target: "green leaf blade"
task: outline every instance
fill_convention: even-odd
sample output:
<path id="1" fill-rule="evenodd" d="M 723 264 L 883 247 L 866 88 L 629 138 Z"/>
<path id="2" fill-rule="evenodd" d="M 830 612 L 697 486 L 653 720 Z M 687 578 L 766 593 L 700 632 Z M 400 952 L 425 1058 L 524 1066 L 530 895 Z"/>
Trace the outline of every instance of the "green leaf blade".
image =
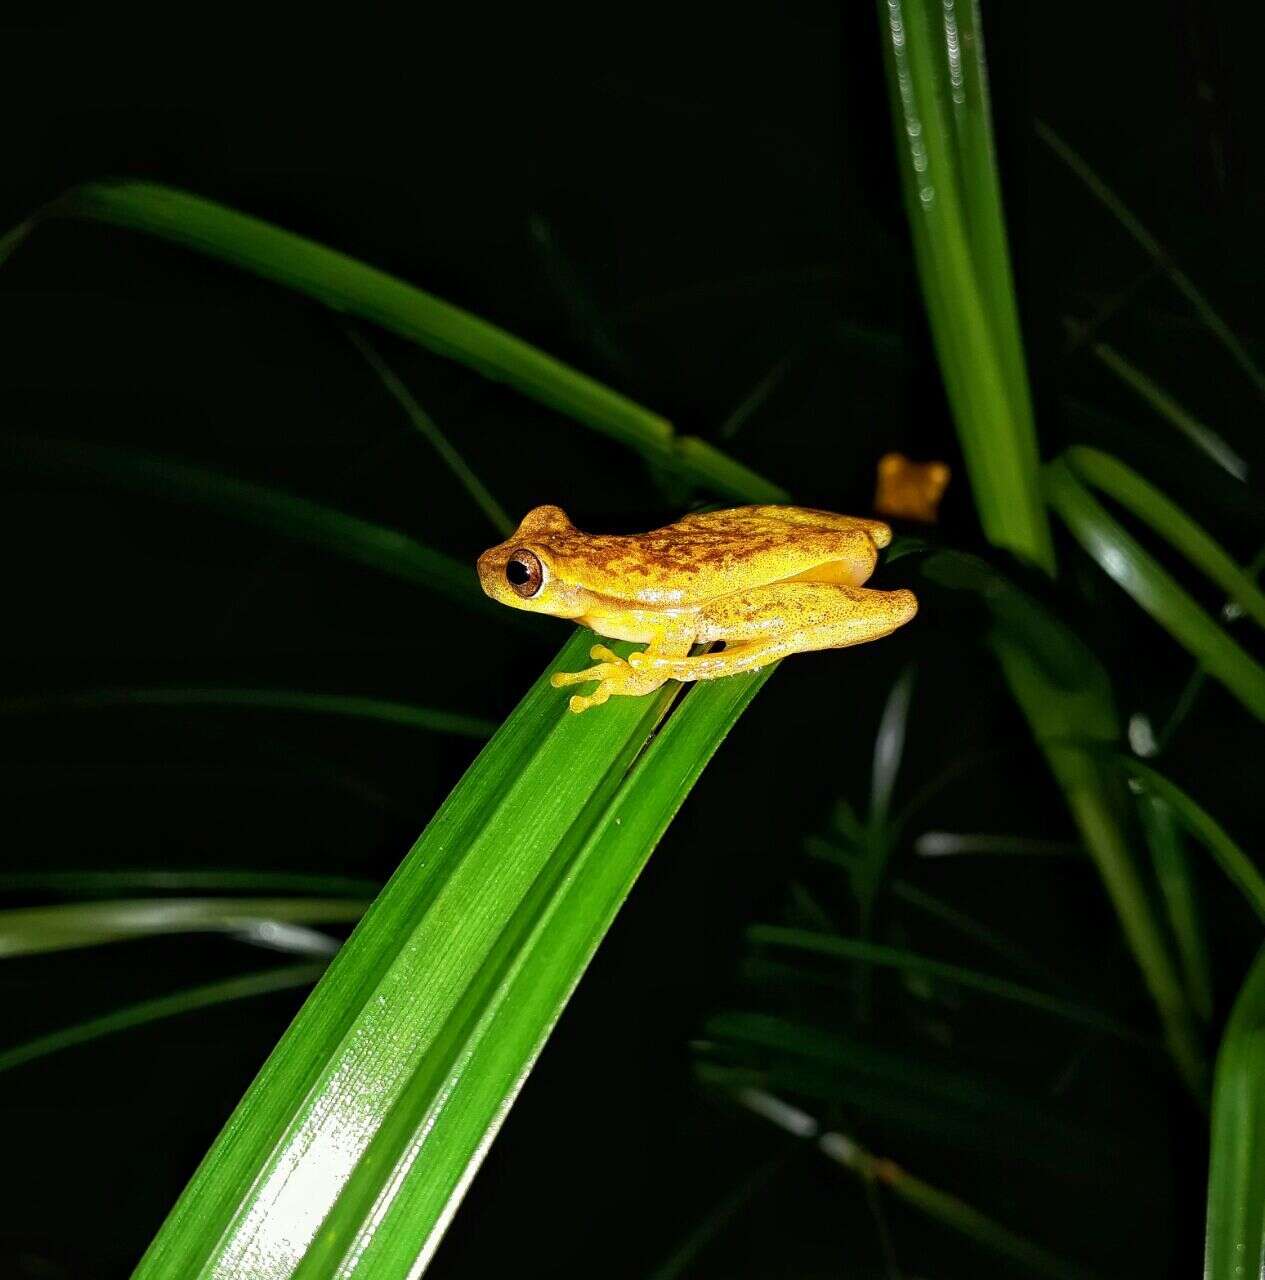
<path id="1" fill-rule="evenodd" d="M 474 763 L 350 939 L 260 1074 L 160 1232 L 136 1274 L 142 1279 L 239 1274 L 265 1257 L 269 1278 L 349 1275 L 353 1257 L 376 1277 L 411 1277 L 433 1250 L 551 1027 L 638 871 L 715 746 L 768 674 L 767 670 L 694 688 L 647 749 L 645 744 L 677 691 L 642 699 L 620 698 L 580 717 L 566 711 L 566 697 L 542 678 Z M 592 636 L 578 632 L 555 664 L 562 670 L 581 664 Z"/>

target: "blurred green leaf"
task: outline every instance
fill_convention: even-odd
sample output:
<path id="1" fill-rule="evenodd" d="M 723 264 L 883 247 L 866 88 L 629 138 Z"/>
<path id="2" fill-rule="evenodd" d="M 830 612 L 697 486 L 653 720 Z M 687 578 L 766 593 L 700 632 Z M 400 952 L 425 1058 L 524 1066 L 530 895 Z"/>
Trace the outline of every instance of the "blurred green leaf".
<path id="1" fill-rule="evenodd" d="M 758 924 L 748 929 L 747 938 L 756 947 L 786 948 L 792 951 L 849 961 L 868 966 L 893 969 L 941 981 L 1009 1001 L 1131 1041 L 1145 1043 L 1144 1037 L 1106 1012 L 1019 984 L 1011 980 L 942 961 L 907 950 L 834 934 L 825 934 L 783 926 Z"/>
<path id="2" fill-rule="evenodd" d="M 890 1159 L 875 1156 L 852 1137 L 836 1130 L 826 1130 L 814 1117 L 759 1089 L 743 1088 L 732 1093 L 734 1100 L 751 1112 L 773 1123 L 793 1137 L 813 1144 L 821 1154 L 861 1178 L 870 1187 L 882 1185 L 915 1209 L 963 1234 L 992 1251 L 1020 1262 L 1035 1273 L 1065 1280 L 1088 1280 L 1089 1272 L 1055 1256 L 1027 1238 L 997 1222 L 957 1196 L 916 1177 Z"/>
<path id="3" fill-rule="evenodd" d="M 263 971 L 188 989 L 118 1009 L 110 1013 L 5 1049 L 0 1049 L 0 1072 L 18 1067 L 64 1049 L 92 1042 L 104 1036 L 170 1017 L 245 998 L 288 990 L 313 984 L 325 970 L 325 963 L 309 963 Z"/>
<path id="4" fill-rule="evenodd" d="M 1155 769 L 1129 756 L 1121 755 L 1120 759 L 1124 768 L 1137 780 L 1145 791 L 1162 801 L 1186 830 L 1207 848 L 1261 919 L 1265 922 L 1265 878 L 1241 847 L 1231 838 L 1214 818 L 1183 790 Z"/>
<path id="5" fill-rule="evenodd" d="M 307 238 L 196 195 L 152 182 L 94 182 L 72 189 L 37 215 L 87 218 L 151 234 L 231 264 L 306 295 L 335 310 L 363 318 L 466 366 L 633 448 L 660 465 L 682 471 L 732 497 L 755 502 L 786 501 L 785 491 L 700 441 L 677 437 L 669 421 L 499 328 L 385 272 Z"/>
<path id="6" fill-rule="evenodd" d="M 1165 272 L 1172 283 L 1187 299 L 1205 326 L 1215 335 L 1254 384 L 1258 392 L 1265 394 L 1265 374 L 1197 286 L 1178 266 L 1169 250 L 1157 240 L 1116 194 L 1069 144 L 1045 122 L 1038 120 L 1033 124 L 1037 135 L 1107 208 L 1153 263 Z"/>
<path id="7" fill-rule="evenodd" d="M 169 897 L 66 904 L 0 910 L 0 958 L 93 946 L 169 934 L 206 931 L 248 934 L 273 925 L 351 922 L 359 919 L 368 905 L 366 900 L 323 897 L 239 898 L 177 898 Z"/>
<path id="8" fill-rule="evenodd" d="M 1211 1163 L 1209 1171 L 1204 1280 L 1245 1280 L 1265 1274 L 1265 950 L 1261 950 L 1242 985 L 1223 1036 L 1216 1067 L 1211 1126 Z"/>
<path id="9" fill-rule="evenodd" d="M 993 153 L 986 74 L 974 5 L 946 6 L 939 0 L 879 0 L 878 6 L 894 107 L 897 151 L 919 273 L 936 347 L 981 521 L 989 541 L 1053 572 L 1053 546 L 1039 491 L 1037 447 Z"/>
<path id="10" fill-rule="evenodd" d="M 903 754 L 916 668 L 911 666 L 904 670 L 893 685 L 886 702 L 875 740 L 872 768 L 871 797 L 869 821 L 875 830 L 886 825 L 892 795 Z"/>
<path id="11" fill-rule="evenodd" d="M 921 573 L 938 585 L 975 594 L 991 617 L 990 643 L 1000 662 L 1007 681 L 1063 793 L 1085 845 L 1096 866 L 1164 1025 L 1166 1039 L 1180 1072 L 1196 1096 L 1203 1096 L 1205 1074 L 1203 1051 L 1193 1023 L 1184 986 L 1124 829 L 1129 807 L 1127 793 L 1101 762 L 1102 750 L 1116 748 L 1122 735 L 1107 671 L 1076 633 L 1043 605 L 979 557 L 938 550 L 922 562 Z"/>
<path id="12" fill-rule="evenodd" d="M 1160 624 L 1238 698 L 1257 718 L 1265 719 L 1265 670 L 1253 659 L 1203 610 L 1078 480 L 1068 463 L 1060 459 L 1046 467 L 1045 478 L 1049 501 L 1090 556 Z M 1189 536 L 1190 530 L 1178 528 L 1176 537 Z M 1196 548 L 1195 553 L 1206 555 L 1207 548 Z"/>
<path id="13" fill-rule="evenodd" d="M 370 342 L 354 328 L 348 327 L 345 331 L 349 339 L 366 361 L 418 431 L 432 447 L 502 538 L 508 538 L 517 526 L 429 415 L 424 411 L 403 381 L 399 378 Z"/>
<path id="14" fill-rule="evenodd" d="M 992 833 L 956 833 L 940 831 L 927 831 L 918 837 L 914 845 L 915 852 L 922 857 L 941 857 L 974 854 L 1037 857 L 1071 857 L 1083 855 L 1083 848 L 1074 842 Z"/>
<path id="15" fill-rule="evenodd" d="M 1265 627 L 1265 596 L 1252 579 L 1214 539 L 1178 505 L 1122 462 L 1101 451 L 1083 446 L 1075 446 L 1065 451 L 1062 458 L 1078 475 L 1125 507 L 1172 545 L 1216 584 L 1248 615 Z"/>
<path id="16" fill-rule="evenodd" d="M 718 1014 L 706 1023 L 698 1073 L 705 1082 L 721 1087 L 750 1084 L 810 1100 L 842 1105 L 874 1124 L 890 1124 L 908 1132 L 930 1134 L 968 1149 L 1004 1153 L 1040 1163 L 1055 1162 L 1099 1176 L 1118 1163 L 1124 1152 L 1107 1138 L 1057 1116 L 1050 1107 L 1009 1091 L 990 1077 L 958 1070 L 762 1011 Z"/>
<path id="17" fill-rule="evenodd" d="M 0 436 L 0 454 L 13 467 L 55 476 L 90 477 L 173 501 L 197 503 L 288 537 L 315 544 L 357 563 L 434 590 L 467 607 L 492 614 L 504 622 L 509 611 L 489 600 L 481 591 L 472 565 L 463 564 L 398 532 L 294 495 L 160 456 L 127 449 L 9 434 Z"/>
<path id="18" fill-rule="evenodd" d="M 496 726 L 484 719 L 386 699 L 282 689 L 174 686 L 170 687 L 122 687 L 0 698 L 0 714 L 21 714 L 65 710 L 87 710 L 136 707 L 182 708 L 199 706 L 231 709 L 287 711 L 368 719 L 408 727 L 478 739 L 490 737 Z"/>
<path id="19" fill-rule="evenodd" d="M 1247 475 L 1247 464 L 1218 434 L 1188 411 L 1154 381 L 1105 342 L 1095 341 L 1090 348 L 1098 360 L 1205 454 L 1236 479 L 1244 481 Z M 1068 326 L 1074 334 L 1080 333 L 1083 327 L 1072 323 Z"/>
<path id="20" fill-rule="evenodd" d="M 351 1265 L 378 1280 L 417 1275 L 428 1260 L 576 982 L 659 837 L 722 737 L 773 668 L 695 687 L 650 740 L 678 690 L 673 686 L 647 698 L 616 698 L 595 712 L 572 716 L 545 673 L 475 761 L 352 935 L 242 1101 L 144 1257 L 138 1278 L 239 1273 L 255 1259 L 267 1257 L 269 1278 L 327 1276 Z M 550 671 L 583 665 L 592 634 L 577 631 Z"/>
<path id="21" fill-rule="evenodd" d="M 1211 1018 L 1213 1010 L 1212 976 L 1205 931 L 1199 905 L 1198 886 L 1176 815 L 1166 801 L 1154 795 L 1140 797 L 1138 810 L 1181 963 L 1192 1007 L 1205 1022 Z"/>
<path id="22" fill-rule="evenodd" d="M 38 870 L 0 871 L 0 892 L 34 892 L 117 895 L 124 890 L 228 892 L 248 890 L 258 893 L 267 891 L 372 898 L 381 887 L 379 882 L 365 878 L 327 874 L 250 869 L 112 868 L 107 870 L 85 869 L 53 871 Z"/>

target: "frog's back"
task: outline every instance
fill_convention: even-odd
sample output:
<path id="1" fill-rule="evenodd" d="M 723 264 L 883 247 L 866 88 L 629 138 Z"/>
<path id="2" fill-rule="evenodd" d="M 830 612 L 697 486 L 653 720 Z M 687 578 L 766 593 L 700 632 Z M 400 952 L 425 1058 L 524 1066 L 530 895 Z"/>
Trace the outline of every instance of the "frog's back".
<path id="1" fill-rule="evenodd" d="M 565 578 L 609 599 L 686 606 L 752 587 L 813 574 L 823 579 L 857 586 L 869 578 L 877 558 L 877 549 L 890 543 L 890 529 L 884 522 L 804 508 L 771 506 L 749 506 L 689 515 L 668 526 L 637 535 L 587 535 L 575 530 L 551 535 L 545 545 L 557 569 Z"/>

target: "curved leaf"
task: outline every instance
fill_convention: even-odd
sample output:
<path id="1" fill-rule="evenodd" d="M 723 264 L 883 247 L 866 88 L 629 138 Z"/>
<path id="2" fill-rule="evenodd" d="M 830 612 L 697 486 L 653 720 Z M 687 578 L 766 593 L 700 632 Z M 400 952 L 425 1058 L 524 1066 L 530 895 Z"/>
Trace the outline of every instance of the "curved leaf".
<path id="1" fill-rule="evenodd" d="M 189 989 L 135 1004 L 0 1051 L 0 1071 L 9 1070 L 62 1050 L 91 1042 L 99 1038 L 151 1022 L 231 1001 L 311 985 L 324 972 L 326 965 L 309 963 L 268 970 Z"/>
<path id="2" fill-rule="evenodd" d="M 242 1274 L 259 1257 L 268 1258 L 270 1280 L 346 1274 L 353 1263 L 379 1280 L 417 1276 L 429 1258 L 576 982 L 650 852 L 719 741 L 772 669 L 694 687 L 646 746 L 678 689 L 643 698 L 615 698 L 596 714 L 572 715 L 545 673 L 477 759 L 353 933 L 238 1107 L 141 1262 L 138 1279 Z M 577 631 L 552 670 L 582 665 L 593 636 Z"/>
<path id="3" fill-rule="evenodd" d="M 277 925 L 352 922 L 362 917 L 368 901 L 331 898 L 159 898 L 79 903 L 0 910 L 0 958 L 100 945 L 168 934 L 206 931 L 250 934 L 262 927 Z"/>
<path id="4" fill-rule="evenodd" d="M 1265 596 L 1252 579 L 1219 544 L 1180 507 L 1149 482 L 1117 459 L 1099 450 L 1083 446 L 1072 446 L 1063 456 L 1081 478 L 1119 502 L 1178 550 L 1258 623 L 1265 627 Z"/>
<path id="5" fill-rule="evenodd" d="M 1132 757 L 1122 756 L 1121 763 L 1146 791 L 1162 800 L 1186 829 L 1213 854 L 1225 873 L 1238 888 L 1261 919 L 1265 922 L 1265 878 L 1255 864 L 1214 818 L 1183 790 L 1159 772 Z"/>
<path id="6" fill-rule="evenodd" d="M 0 447 L 10 465 L 56 476 L 75 475 L 102 479 L 169 500 L 191 501 L 289 537 L 315 544 L 353 561 L 437 591 L 466 606 L 494 614 L 504 622 L 506 611 L 483 595 L 472 567 L 434 550 L 393 529 L 386 528 L 286 492 L 144 452 L 80 442 L 53 441 L 30 436 L 0 435 Z"/>
<path id="7" fill-rule="evenodd" d="M 1065 461 L 1057 460 L 1047 466 L 1045 475 L 1047 498 L 1091 557 L 1214 676 L 1219 680 L 1257 717 L 1265 720 L 1265 670 L 1230 638 L 1161 566 L 1083 486 Z"/>
<path id="8" fill-rule="evenodd" d="M 87 218 L 151 234 L 227 262 L 306 295 L 335 310 L 356 315 L 467 366 L 636 449 L 655 462 L 709 483 L 726 495 L 757 502 L 786 501 L 786 492 L 704 442 L 676 436 L 669 421 L 498 327 L 419 288 L 320 243 L 202 197 L 156 183 L 123 181 L 91 183 L 72 189 L 37 215 Z"/>
<path id="9" fill-rule="evenodd" d="M 1138 1033 L 1107 1013 L 1003 978 L 934 959 L 914 952 L 854 938 L 776 925 L 755 925 L 747 931 L 748 938 L 754 945 L 777 947 L 850 961 L 869 966 L 894 969 L 949 983 L 1032 1008 L 1134 1042 L 1145 1041 Z"/>
<path id="10" fill-rule="evenodd" d="M 484 719 L 386 699 L 283 689 L 214 687 L 159 687 L 107 688 L 0 699 L 0 715 L 63 710 L 86 710 L 135 707 L 206 707 L 287 711 L 370 719 L 391 724 L 478 739 L 490 737 L 496 725 Z"/>
<path id="11" fill-rule="evenodd" d="M 1265 950 L 1260 951 L 1239 992 L 1222 1041 L 1216 1066 L 1211 1127 L 1211 1157 L 1208 1188 L 1204 1280 L 1248 1280 L 1265 1272 Z"/>

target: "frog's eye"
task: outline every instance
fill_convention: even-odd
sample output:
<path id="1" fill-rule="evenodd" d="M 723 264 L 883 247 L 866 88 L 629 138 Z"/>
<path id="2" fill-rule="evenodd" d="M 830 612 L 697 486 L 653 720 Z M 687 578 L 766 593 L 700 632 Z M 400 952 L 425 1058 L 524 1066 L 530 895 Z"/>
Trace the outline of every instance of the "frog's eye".
<path id="1" fill-rule="evenodd" d="M 516 594 L 524 598 L 531 598 L 539 592 L 544 580 L 544 571 L 540 559 L 532 552 L 523 547 L 514 551 L 506 564 L 505 575 L 507 581 Z"/>

